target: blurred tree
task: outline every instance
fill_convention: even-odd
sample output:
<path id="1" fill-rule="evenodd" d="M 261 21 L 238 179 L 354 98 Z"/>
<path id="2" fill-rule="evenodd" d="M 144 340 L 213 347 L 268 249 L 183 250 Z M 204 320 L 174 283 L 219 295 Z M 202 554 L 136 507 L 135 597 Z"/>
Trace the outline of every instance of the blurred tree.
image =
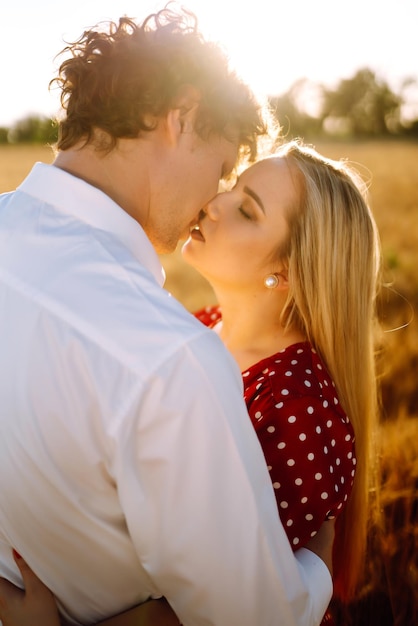
<path id="1" fill-rule="evenodd" d="M 333 90 L 305 78 L 298 79 L 285 94 L 269 96 L 270 107 L 282 128 L 282 136 L 288 139 L 299 137 L 309 140 L 323 135 L 332 136 L 370 136 L 395 135 L 414 138 L 418 137 L 418 121 L 415 117 L 416 103 L 413 107 L 412 114 L 404 115 L 407 103 L 411 101 L 410 92 L 418 87 L 416 78 L 406 78 L 400 88 L 399 93 L 395 93 L 388 84 L 367 67 L 359 70 L 352 78 L 341 80 Z M 52 144 L 56 142 L 58 137 L 58 124 L 50 118 L 35 115 L 31 115 L 19 121 L 9 129 L 0 127 L 0 143 L 35 143 Z"/>
<path id="2" fill-rule="evenodd" d="M 0 127 L 0 144 L 4 144 L 8 142 L 8 137 L 9 129 L 5 127 Z"/>
<path id="3" fill-rule="evenodd" d="M 418 136 L 418 78 L 411 76 L 404 79 L 399 90 L 403 100 L 403 105 L 401 109 L 401 119 L 403 130 L 403 134 L 415 138 Z"/>
<path id="4" fill-rule="evenodd" d="M 399 132 L 401 128 L 400 114 L 403 101 L 401 96 L 394 93 L 386 82 L 378 77 L 373 71 L 367 68 L 362 68 L 352 78 L 342 80 L 335 90 L 323 89 L 323 98 L 322 119 L 326 129 L 335 126 L 340 122 L 349 134 L 360 136 L 372 135 L 377 136 Z"/>
<path id="5" fill-rule="evenodd" d="M 8 133 L 8 139 L 9 143 L 41 143 L 46 144 L 51 143 L 55 143 L 57 139 L 57 126 L 55 122 L 48 117 L 32 115 L 18 121 L 10 129 Z"/>
<path id="6" fill-rule="evenodd" d="M 269 103 L 272 111 L 282 128 L 282 135 L 288 138 L 316 136 L 321 132 L 322 124 L 322 120 L 320 115 L 321 105 L 321 87 L 305 78 L 296 81 L 287 92 L 281 95 L 269 97 Z"/>
<path id="7" fill-rule="evenodd" d="M 411 137 L 415 139 L 418 138 L 418 119 L 417 119 L 410 122 L 407 122 L 404 126 L 404 134 L 409 137 Z"/>

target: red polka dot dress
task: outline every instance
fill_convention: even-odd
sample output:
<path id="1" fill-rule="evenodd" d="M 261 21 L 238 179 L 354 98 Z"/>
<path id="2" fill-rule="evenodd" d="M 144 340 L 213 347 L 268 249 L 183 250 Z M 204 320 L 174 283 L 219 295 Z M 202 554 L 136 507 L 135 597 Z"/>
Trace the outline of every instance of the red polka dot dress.
<path id="1" fill-rule="evenodd" d="M 308 342 L 295 344 L 255 364 L 243 372 L 244 396 L 250 417 L 260 441 L 270 473 L 282 522 L 294 550 L 304 546 L 316 533 L 324 520 L 336 518 L 345 505 L 353 484 L 356 463 L 353 428 L 339 402 L 334 384 L 316 352 Z M 208 307 L 195 315 L 206 325 L 212 326 L 221 319 L 220 307 Z"/>

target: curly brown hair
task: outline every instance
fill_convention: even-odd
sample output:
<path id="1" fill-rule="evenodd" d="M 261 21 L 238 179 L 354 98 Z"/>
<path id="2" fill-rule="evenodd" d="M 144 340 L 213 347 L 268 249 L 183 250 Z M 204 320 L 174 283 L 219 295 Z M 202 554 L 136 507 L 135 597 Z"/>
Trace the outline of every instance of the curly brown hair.
<path id="1" fill-rule="evenodd" d="M 69 149 L 82 140 L 88 143 L 94 140 L 96 129 L 104 130 L 109 139 L 104 149 L 110 150 L 115 146 L 118 138 L 137 138 L 141 133 L 154 129 L 158 119 L 174 107 L 177 96 L 186 85 L 193 87 L 201 94 L 195 129 L 204 140 L 212 133 L 238 141 L 242 153 L 254 160 L 257 150 L 257 138 L 267 134 L 267 126 L 262 107 L 246 84 L 229 67 L 228 58 L 217 44 L 205 40 L 199 31 L 196 15 L 184 9 L 173 10 L 168 3 L 165 8 L 148 16 L 141 25 L 127 17 L 120 17 L 118 25 L 114 22 L 101 23 L 86 31 L 76 42 L 68 44 L 59 54 L 70 53 L 70 57 L 61 64 L 57 77 L 51 80 L 50 87 L 55 83 L 61 88 L 61 104 L 66 115 L 59 123 L 58 150 Z"/>

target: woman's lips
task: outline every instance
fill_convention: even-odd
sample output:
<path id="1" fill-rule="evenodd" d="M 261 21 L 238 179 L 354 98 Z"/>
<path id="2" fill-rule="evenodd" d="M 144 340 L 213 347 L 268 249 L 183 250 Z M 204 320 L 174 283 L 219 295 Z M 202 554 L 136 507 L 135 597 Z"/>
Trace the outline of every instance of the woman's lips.
<path id="1" fill-rule="evenodd" d="M 205 241 L 204 237 L 198 225 L 196 225 L 191 229 L 190 234 L 191 238 L 200 241 Z"/>

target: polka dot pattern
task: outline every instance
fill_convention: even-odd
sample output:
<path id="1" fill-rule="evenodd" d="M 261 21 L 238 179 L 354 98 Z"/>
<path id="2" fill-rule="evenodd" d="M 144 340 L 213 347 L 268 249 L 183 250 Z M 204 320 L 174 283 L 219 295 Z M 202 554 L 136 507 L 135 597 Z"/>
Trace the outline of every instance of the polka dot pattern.
<path id="1" fill-rule="evenodd" d="M 249 414 L 262 446 L 269 469 L 281 519 L 293 549 L 298 549 L 316 534 L 324 519 L 333 519 L 339 515 L 345 506 L 353 484 L 356 463 L 354 437 L 352 427 L 339 402 L 335 386 L 318 354 L 308 342 L 293 345 L 254 365 L 243 373 L 244 395 Z M 210 327 L 222 318 L 218 307 L 209 307 L 195 315 L 204 323 Z"/>

